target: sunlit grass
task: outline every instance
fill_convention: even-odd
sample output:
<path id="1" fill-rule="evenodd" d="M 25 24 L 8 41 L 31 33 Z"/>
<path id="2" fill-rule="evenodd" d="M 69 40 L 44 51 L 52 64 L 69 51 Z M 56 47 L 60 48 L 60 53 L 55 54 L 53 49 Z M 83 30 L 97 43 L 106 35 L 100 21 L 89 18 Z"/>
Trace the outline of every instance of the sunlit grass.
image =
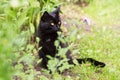
<path id="1" fill-rule="evenodd" d="M 95 23 L 96 21 L 99 25 L 97 26 L 104 26 L 102 25 L 106 26 L 106 24 L 110 24 L 113 28 L 113 25 L 118 24 L 119 24 L 120 18 L 117 16 L 120 16 L 119 12 L 120 14 L 120 8 L 119 10 L 120 7 L 119 2 L 120 4 L 120 0 L 99 0 L 101 1 L 97 0 L 93 0 L 93 3 L 92 0 L 90 4 L 88 4 L 90 5 L 84 8 L 85 13 L 91 16 L 91 18 L 92 16 L 94 21 L 95 19 Z"/>
<path id="2" fill-rule="evenodd" d="M 77 12 L 78 12 L 77 18 L 79 19 L 82 15 L 83 16 L 87 15 L 87 17 L 90 17 L 92 24 L 92 33 L 85 32 L 87 31 L 82 31 L 78 29 L 78 34 L 80 35 L 80 39 L 76 39 L 74 42 L 74 45 L 78 45 L 75 48 L 79 50 L 78 55 L 76 56 L 81 57 L 91 57 L 97 60 L 102 61 L 106 63 L 106 67 L 101 69 L 90 66 L 88 65 L 90 64 L 84 64 L 80 66 L 76 66 L 73 70 L 72 68 L 73 73 L 77 73 L 77 77 L 79 77 L 79 79 L 73 78 L 77 80 L 81 79 L 82 80 L 119 80 L 120 78 L 119 76 L 120 72 L 120 63 L 119 65 L 120 59 L 119 60 L 120 54 L 120 49 L 119 51 L 120 45 L 120 34 L 119 30 L 120 30 L 119 24 L 120 26 L 119 20 L 120 22 L 120 4 L 119 6 L 120 0 L 95 0 L 92 2 L 87 6 L 83 8 L 76 7 L 76 8 L 70 10 L 73 10 Z M 70 4 L 69 7 L 76 6 Z M 69 8 L 65 9 L 68 11 Z M 70 30 L 73 31 L 73 30 L 74 29 Z M 81 11 L 79 11 L 80 10 L 81 8 Z M 80 9 L 76 9 L 78 8 Z M 77 11 L 75 10 L 79 10 Z M 68 16 L 70 16 L 69 14 Z M 82 12 L 84 13 L 81 13 Z"/>
<path id="3" fill-rule="evenodd" d="M 119 65 L 120 67 L 119 60 L 120 62 L 119 56 L 120 58 L 120 52 L 119 47 L 120 49 L 120 42 L 119 44 L 120 39 L 120 35 L 117 34 L 117 32 L 111 29 L 105 29 L 99 28 L 99 31 L 98 29 L 93 31 L 93 33 L 88 35 L 87 33 L 82 39 L 81 39 L 79 44 L 80 52 L 82 57 L 91 57 L 100 61 L 102 61 L 106 63 L 106 67 L 102 69 L 97 68 L 93 67 L 95 68 L 89 66 L 83 65 L 85 67 L 80 67 L 75 71 L 80 71 L 77 73 L 79 73 L 83 76 L 84 74 L 84 77 L 81 78 L 84 80 L 93 80 L 91 79 L 100 80 L 118 80 L 120 79 L 119 75 L 120 73 L 119 69 L 120 71 Z M 76 44 L 78 44 L 77 42 Z"/>
<path id="4" fill-rule="evenodd" d="M 87 6 L 82 8 L 78 5 L 74 4 L 65 4 L 61 9 L 62 12 L 63 10 L 63 16 L 68 24 L 75 24 L 73 23 L 80 25 L 80 21 L 79 21 L 81 17 L 86 15 L 91 18 L 91 22 L 93 22 L 94 23 L 90 26 L 92 27 L 92 32 L 90 32 L 90 33 L 80 29 L 78 26 L 76 29 L 76 25 L 68 26 L 68 28 L 72 28 L 67 31 L 68 37 L 68 41 L 69 45 L 73 45 L 72 49 L 70 50 L 74 53 L 79 53 L 77 54 L 72 54 L 76 57 L 81 58 L 86 57 L 90 57 L 103 62 L 106 64 L 106 67 L 101 69 L 100 68 L 96 68 L 92 66 L 88 63 L 80 65 L 75 66 L 73 69 L 70 69 L 69 75 L 59 74 L 56 73 L 51 76 L 51 74 L 48 74 L 44 73 L 45 75 L 41 74 L 44 72 L 34 70 L 36 66 L 35 66 L 38 62 L 37 54 L 36 43 L 34 44 L 30 44 L 28 40 L 29 40 L 30 36 L 35 32 L 33 28 L 34 28 L 34 24 L 32 24 L 33 19 L 35 16 L 36 11 L 40 9 L 39 8 L 38 0 L 32 0 L 28 1 L 31 5 L 28 6 L 28 4 L 21 6 L 16 5 L 12 3 L 10 7 L 9 2 L 10 1 L 6 0 L 4 1 L 0 1 L 1 2 L 0 9 L 0 40 L 0 64 L 1 62 L 0 71 L 0 80 L 8 80 L 13 79 L 13 71 L 15 73 L 14 78 L 15 76 L 19 77 L 16 79 L 31 80 L 83 80 L 120 80 L 119 73 L 120 75 L 120 49 L 119 51 L 120 45 L 120 22 L 119 24 L 120 18 L 120 4 L 119 6 L 120 0 L 94 0 Z M 48 2 L 41 12 L 45 11 L 46 10 L 51 11 L 52 9 L 55 5 L 47 5 L 49 4 Z M 56 3 L 57 6 L 60 3 Z M 15 63 L 14 67 L 12 65 Z M 14 0 L 9 0 L 12 1 Z M 37 3 L 36 5 L 34 4 Z M 110 27 L 112 28 L 107 28 Z M 116 27 L 118 28 L 113 28 Z"/>

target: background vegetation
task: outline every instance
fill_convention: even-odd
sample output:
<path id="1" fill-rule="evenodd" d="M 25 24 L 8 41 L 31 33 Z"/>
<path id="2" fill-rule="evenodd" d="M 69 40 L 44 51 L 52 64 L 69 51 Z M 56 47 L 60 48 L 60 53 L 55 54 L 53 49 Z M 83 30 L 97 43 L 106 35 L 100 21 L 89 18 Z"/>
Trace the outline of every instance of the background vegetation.
<path id="1" fill-rule="evenodd" d="M 65 0 L 59 0 L 61 1 L 55 0 L 2 0 L 4 1 L 0 1 L 0 80 L 118 80 L 120 79 L 119 75 L 120 73 L 120 63 L 119 65 L 120 59 L 119 60 L 120 54 L 120 49 L 119 51 L 120 45 L 120 31 L 119 33 L 120 27 L 120 22 L 119 24 L 120 18 L 120 8 L 120 4 L 119 6 L 120 0 Z M 51 75 L 45 70 L 38 70 L 39 67 L 37 65 L 40 61 L 37 56 L 37 53 L 38 49 L 37 44 L 39 40 L 35 37 L 37 28 L 41 14 L 46 10 L 48 11 L 52 11 L 57 5 L 61 5 L 61 9 L 62 13 L 61 15 L 62 23 L 62 28 L 64 32 L 64 35 L 67 35 L 66 40 L 69 44 L 69 48 L 71 49 L 73 57 L 81 58 L 86 57 L 91 57 L 104 62 L 106 63 L 106 67 L 102 69 L 93 67 L 89 63 L 81 65 L 82 66 L 78 65 L 74 67 L 70 65 L 66 64 L 68 63 L 63 64 L 67 60 L 65 59 L 60 63 L 65 66 L 61 67 L 61 71 L 67 68 L 73 67 L 73 68 L 69 70 L 62 74 L 60 74 L 56 73 L 56 66 L 59 62 L 55 59 L 51 58 L 50 64 L 56 63 L 53 65 L 48 65 L 52 71 L 53 72 Z M 90 24 L 86 24 L 83 19 L 87 19 L 87 21 L 91 23 Z M 66 49 L 60 49 L 60 54 L 62 50 L 63 54 L 68 48 Z M 57 41 L 56 44 L 57 46 Z"/>

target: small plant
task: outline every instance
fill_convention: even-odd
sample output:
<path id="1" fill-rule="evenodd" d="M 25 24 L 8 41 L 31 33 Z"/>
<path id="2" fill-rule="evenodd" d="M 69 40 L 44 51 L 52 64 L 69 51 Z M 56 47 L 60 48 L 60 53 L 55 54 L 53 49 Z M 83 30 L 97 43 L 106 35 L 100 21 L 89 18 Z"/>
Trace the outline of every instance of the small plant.
<path id="1" fill-rule="evenodd" d="M 83 8 L 86 14 L 88 14 L 96 20 L 93 21 L 97 22 L 97 26 L 101 27 L 102 26 L 107 26 L 107 27 L 99 28 L 92 28 L 92 33 L 88 34 L 83 31 L 79 28 L 79 29 L 73 26 L 69 28 L 68 36 L 63 36 L 61 33 L 59 39 L 55 43 L 59 50 L 57 55 L 55 56 L 61 56 L 62 59 L 60 60 L 56 58 L 53 58 L 49 56 L 50 60 L 48 64 L 49 70 L 37 70 L 35 66 L 39 64 L 41 60 L 38 59 L 38 48 L 37 46 L 38 42 L 35 36 L 40 17 L 44 11 L 51 11 L 57 6 L 61 4 L 63 0 L 57 1 L 59 0 L 1 0 L 0 3 L 0 80 L 54 80 L 89 80 L 93 79 L 102 80 L 100 79 L 107 80 L 118 80 L 120 79 L 119 74 L 120 73 L 119 68 L 120 64 L 118 64 L 120 55 L 119 56 L 120 50 L 119 51 L 120 42 L 119 44 L 120 39 L 119 32 L 119 16 L 118 18 L 120 12 L 119 5 L 120 0 L 107 0 L 109 1 L 101 0 L 103 1 L 95 0 L 66 0 L 69 1 L 76 2 L 78 1 L 90 3 L 89 7 L 87 7 Z M 70 49 L 72 53 L 73 57 L 92 57 L 99 60 L 103 60 L 107 65 L 104 69 L 100 69 L 93 67 L 88 64 L 78 65 L 74 66 L 67 63 L 68 59 L 66 59 L 65 54 L 68 49 Z M 59 47 L 59 41 L 64 42 L 68 42 L 69 46 L 67 48 L 63 48 Z M 65 69 L 69 69 L 72 71 L 67 73 L 69 75 L 63 74 L 58 74 L 58 69 L 60 73 L 61 73 L 67 70 Z M 117 24 L 117 29 L 115 28 L 110 29 L 108 26 L 116 27 Z M 74 63 L 77 64 L 76 60 L 74 60 Z M 49 74 L 49 71 L 51 71 L 51 74 Z M 38 68 L 41 66 L 36 67 Z"/>

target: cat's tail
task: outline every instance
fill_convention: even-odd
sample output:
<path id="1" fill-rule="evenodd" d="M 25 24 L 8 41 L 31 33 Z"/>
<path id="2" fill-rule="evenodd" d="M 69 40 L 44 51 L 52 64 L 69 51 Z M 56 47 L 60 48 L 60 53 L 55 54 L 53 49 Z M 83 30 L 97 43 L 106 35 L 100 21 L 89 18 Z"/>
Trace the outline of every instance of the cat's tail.
<path id="1" fill-rule="evenodd" d="M 93 65 L 97 67 L 102 67 L 100 68 L 105 67 L 105 63 L 101 62 L 98 61 L 92 58 L 83 58 L 81 59 L 76 59 L 80 65 L 81 64 L 84 63 L 89 62 Z M 71 64 L 74 64 L 73 61 L 74 60 L 67 61 Z"/>

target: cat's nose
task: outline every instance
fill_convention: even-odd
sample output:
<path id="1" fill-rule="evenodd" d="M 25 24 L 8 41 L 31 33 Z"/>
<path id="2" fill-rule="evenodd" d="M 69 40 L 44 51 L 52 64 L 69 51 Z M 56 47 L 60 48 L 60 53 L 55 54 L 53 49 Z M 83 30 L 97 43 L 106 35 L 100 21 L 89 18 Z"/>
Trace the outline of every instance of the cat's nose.
<path id="1" fill-rule="evenodd" d="M 55 32 L 56 31 L 60 31 L 60 30 L 59 26 L 55 26 L 57 27 L 54 27 Z"/>
<path id="2" fill-rule="evenodd" d="M 54 31 L 58 31 L 59 30 L 58 27 L 55 26 L 53 29 Z"/>

